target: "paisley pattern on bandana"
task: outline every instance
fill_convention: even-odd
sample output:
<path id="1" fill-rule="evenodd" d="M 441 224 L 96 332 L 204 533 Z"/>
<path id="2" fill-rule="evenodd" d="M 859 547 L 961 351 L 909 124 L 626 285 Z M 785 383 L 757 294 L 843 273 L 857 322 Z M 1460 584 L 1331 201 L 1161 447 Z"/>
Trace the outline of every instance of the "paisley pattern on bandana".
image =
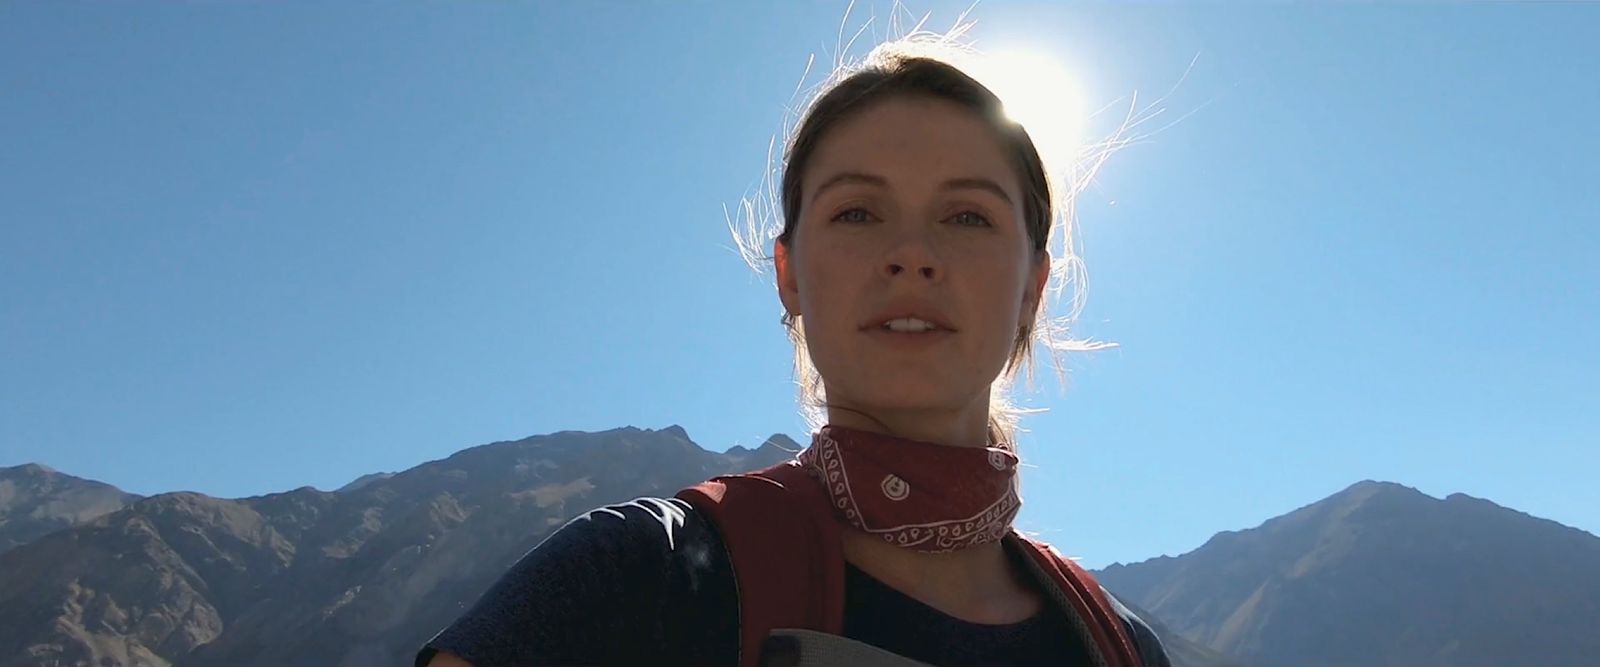
<path id="1" fill-rule="evenodd" d="M 998 541 L 1008 533 L 1021 504 L 1017 489 L 1017 457 L 1012 452 L 995 447 L 976 448 L 941 445 L 828 424 L 815 434 L 811 446 L 797 455 L 797 461 L 822 483 L 837 515 L 848 524 L 898 546 L 922 552 L 941 553 Z"/>

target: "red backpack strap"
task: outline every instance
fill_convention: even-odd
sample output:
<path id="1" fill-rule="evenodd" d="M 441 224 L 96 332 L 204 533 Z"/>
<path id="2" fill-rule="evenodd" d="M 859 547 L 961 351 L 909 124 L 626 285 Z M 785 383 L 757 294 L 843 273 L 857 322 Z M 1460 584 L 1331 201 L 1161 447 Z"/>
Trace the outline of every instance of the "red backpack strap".
<path id="1" fill-rule="evenodd" d="M 1141 667 L 1142 662 L 1121 618 L 1102 588 L 1090 574 L 1075 562 L 1063 556 L 1047 544 L 1018 535 L 1029 557 L 1051 577 L 1074 611 L 1083 619 L 1092 638 L 1105 660 L 1106 667 Z"/>
<path id="2" fill-rule="evenodd" d="M 794 462 L 786 462 L 761 471 L 739 475 L 720 476 L 676 493 L 714 523 L 728 551 L 734 572 L 740 609 L 739 667 L 758 667 L 765 638 L 775 628 L 799 628 L 840 635 L 843 628 L 843 558 L 838 526 L 829 513 L 830 509 L 820 484 Z"/>

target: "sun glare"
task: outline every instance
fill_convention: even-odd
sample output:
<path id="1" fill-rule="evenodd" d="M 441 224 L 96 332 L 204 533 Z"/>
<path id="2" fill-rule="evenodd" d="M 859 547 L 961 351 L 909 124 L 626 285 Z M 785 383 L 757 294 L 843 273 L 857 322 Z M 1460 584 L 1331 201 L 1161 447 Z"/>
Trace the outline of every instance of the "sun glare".
<path id="1" fill-rule="evenodd" d="M 1045 159 L 1058 167 L 1066 167 L 1080 151 L 1085 120 L 1082 97 L 1076 80 L 1060 60 L 1040 51 L 1007 51 L 981 55 L 976 77 L 997 94 L 1003 102 L 1008 116 L 1025 128 Z"/>

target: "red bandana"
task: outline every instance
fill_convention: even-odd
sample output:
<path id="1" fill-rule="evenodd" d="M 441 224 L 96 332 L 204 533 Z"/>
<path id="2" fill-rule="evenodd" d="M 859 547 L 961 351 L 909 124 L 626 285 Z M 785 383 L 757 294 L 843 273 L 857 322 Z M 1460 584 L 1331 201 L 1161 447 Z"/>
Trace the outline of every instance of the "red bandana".
<path id="1" fill-rule="evenodd" d="M 1016 485 L 1017 456 L 997 447 L 976 448 L 940 445 L 828 424 L 815 434 L 812 445 L 797 456 L 798 461 L 822 482 L 838 514 L 847 524 L 899 546 L 921 552 L 940 553 L 998 541 L 1008 533 L 1021 504 Z"/>

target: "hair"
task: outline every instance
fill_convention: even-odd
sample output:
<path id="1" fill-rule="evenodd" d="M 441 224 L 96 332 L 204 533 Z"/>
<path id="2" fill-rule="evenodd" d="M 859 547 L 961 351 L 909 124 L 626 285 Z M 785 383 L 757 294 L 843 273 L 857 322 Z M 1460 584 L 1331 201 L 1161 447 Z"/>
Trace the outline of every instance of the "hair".
<path id="1" fill-rule="evenodd" d="M 1093 154 L 1087 170 L 1063 172 L 1071 179 L 1067 187 L 1058 189 L 1043 157 L 1025 128 L 1007 117 L 1002 98 L 957 64 L 973 53 L 956 42 L 971 24 L 959 24 L 944 36 L 920 32 L 879 46 L 858 64 L 839 62 L 791 127 L 782 158 L 782 177 L 774 194 L 771 169 L 763 184 L 764 195 L 741 201 L 742 230 L 729 223 L 744 260 L 759 271 L 774 258 L 763 254 L 767 241 L 788 246 L 795 238 L 801 208 L 802 174 L 820 142 L 833 127 L 883 101 L 900 98 L 921 98 L 952 102 L 982 118 L 1000 139 L 1021 186 L 1024 223 L 1031 250 L 1052 255 L 1051 285 L 1037 303 L 1031 321 L 1020 326 L 1005 367 L 991 386 L 988 427 L 990 444 L 1014 450 L 1019 416 L 1026 411 L 1010 402 L 1008 385 L 1024 367 L 1032 380 L 1035 342 L 1049 348 L 1059 378 L 1065 378 L 1059 352 L 1104 349 L 1112 344 L 1067 339 L 1064 334 L 1081 309 L 1085 276 L 1073 236 L 1072 203 L 1083 184 L 1109 151 Z M 809 356 L 802 317 L 785 312 L 780 319 L 794 347 L 794 367 L 803 417 L 813 431 L 825 423 L 827 403 L 822 380 Z M 1072 291 L 1070 312 L 1056 319 L 1048 316 L 1048 296 Z"/>

